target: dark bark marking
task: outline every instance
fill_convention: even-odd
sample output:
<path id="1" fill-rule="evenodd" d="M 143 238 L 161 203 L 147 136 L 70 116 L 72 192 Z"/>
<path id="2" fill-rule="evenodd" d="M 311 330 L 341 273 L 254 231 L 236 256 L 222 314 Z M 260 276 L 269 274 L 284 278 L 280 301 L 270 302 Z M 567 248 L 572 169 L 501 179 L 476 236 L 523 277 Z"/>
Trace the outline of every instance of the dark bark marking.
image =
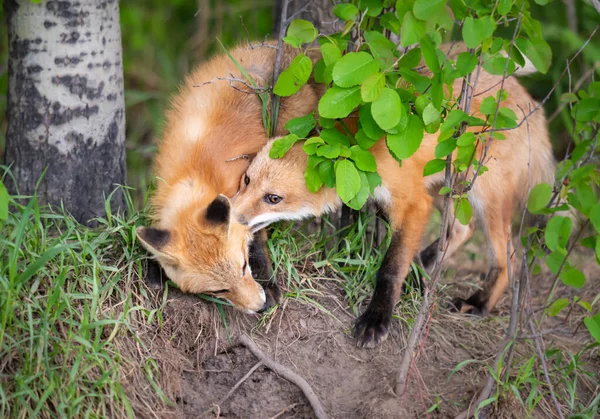
<path id="1" fill-rule="evenodd" d="M 52 78 L 52 83 L 59 85 L 63 85 L 69 88 L 70 93 L 77 95 L 80 99 L 84 96 L 90 100 L 101 98 L 104 87 L 104 82 L 100 82 L 97 88 L 89 87 L 87 77 L 77 75 L 73 76 L 69 75 L 64 76 L 57 76 Z"/>

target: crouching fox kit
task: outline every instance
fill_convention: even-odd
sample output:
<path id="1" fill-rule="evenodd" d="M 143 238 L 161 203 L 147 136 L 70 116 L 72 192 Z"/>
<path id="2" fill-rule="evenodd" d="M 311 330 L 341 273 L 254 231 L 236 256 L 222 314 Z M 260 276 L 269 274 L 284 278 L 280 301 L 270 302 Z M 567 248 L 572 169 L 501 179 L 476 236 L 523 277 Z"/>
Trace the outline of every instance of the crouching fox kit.
<path id="1" fill-rule="evenodd" d="M 219 55 L 196 69 L 182 85 L 179 92 L 173 99 L 155 161 L 156 191 L 151 200 L 153 227 L 138 227 L 136 232 L 139 240 L 158 261 L 167 275 L 183 292 L 206 293 L 227 299 L 240 309 L 249 312 L 258 312 L 266 307 L 265 293 L 253 276 L 269 281 L 271 274 L 270 265 L 264 244 L 265 234 L 260 234 L 254 241 L 250 229 L 230 216 L 231 208 L 229 198 L 238 193 L 239 178 L 246 170 L 250 159 L 266 144 L 268 137 L 263 126 L 261 100 L 245 80 L 236 64 L 243 66 L 258 87 L 272 85 L 275 49 L 263 47 L 251 48 L 244 46 L 231 50 L 231 55 L 237 62 L 225 54 Z M 286 121 L 310 113 L 316 108 L 321 88 L 311 81 L 300 89 L 293 99 L 282 98 L 276 134 L 281 136 Z M 282 65 L 287 66 L 297 53 L 287 46 L 282 55 Z"/>
<path id="2" fill-rule="evenodd" d="M 491 310 L 507 288 L 507 243 L 511 238 L 510 227 L 512 214 L 527 197 L 528 186 L 543 182 L 553 183 L 555 166 L 544 113 L 540 110 L 529 117 L 527 122 L 516 129 L 504 132 L 506 140 L 496 140 L 491 142 L 485 164 L 489 170 L 477 179 L 469 193 L 469 200 L 486 236 L 491 251 L 490 266 L 483 288 L 466 299 L 456 299 L 454 306 L 463 313 L 484 314 Z M 376 277 L 376 287 L 370 303 L 355 325 L 355 334 L 360 346 L 376 346 L 387 336 L 394 306 L 400 295 L 403 281 L 420 246 L 424 230 L 444 179 L 444 172 L 424 178 L 423 170 L 426 163 L 433 159 L 438 135 L 426 133 L 419 150 L 400 165 L 389 153 L 384 139 L 380 139 L 371 149 L 377 164 L 377 170 L 382 179 L 382 185 L 374 190 L 374 198 L 388 215 L 393 233 L 391 243 Z M 269 159 L 272 140 L 257 155 L 242 178 L 240 191 L 233 201 L 234 211 L 241 222 L 257 229 L 279 220 L 292 220 L 321 215 L 335 209 L 342 204 L 335 191 L 324 186 L 318 193 L 311 193 L 307 188 L 304 177 L 308 157 L 298 142 L 282 159 Z M 514 77 L 508 77 L 503 86 L 509 97 L 500 106 L 511 108 L 519 116 L 538 105 Z M 471 110 L 472 115 L 484 118 L 479 111 L 481 103 L 486 96 L 496 96 L 501 87 L 501 76 L 493 76 L 482 70 L 476 85 Z M 472 236 L 474 225 L 473 219 L 467 227 L 455 221 L 448 230 L 447 258 Z M 436 241 L 420 253 L 425 269 L 431 267 L 435 260 L 438 246 Z M 475 157 L 480 160 L 485 145 L 478 145 Z M 453 90 L 459 93 L 462 81 L 458 79 Z M 525 75 L 533 71 L 525 68 L 518 72 Z"/>

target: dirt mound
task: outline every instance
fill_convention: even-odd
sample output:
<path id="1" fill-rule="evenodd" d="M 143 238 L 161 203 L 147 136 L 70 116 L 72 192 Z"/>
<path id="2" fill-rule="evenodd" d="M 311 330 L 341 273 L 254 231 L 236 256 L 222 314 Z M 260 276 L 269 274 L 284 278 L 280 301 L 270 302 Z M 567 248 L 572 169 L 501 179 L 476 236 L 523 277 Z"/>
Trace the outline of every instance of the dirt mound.
<path id="1" fill-rule="evenodd" d="M 140 417 L 311 418 L 315 415 L 300 389 L 261 365 L 223 402 L 219 403 L 257 363 L 258 359 L 244 347 L 236 345 L 234 337 L 246 332 L 269 356 L 302 376 L 312 387 L 331 418 L 379 418 L 422 417 L 428 410 L 431 417 L 453 417 L 467 407 L 481 387 L 487 371 L 485 367 L 496 354 L 507 323 L 509 299 L 506 295 L 493 316 L 482 318 L 451 314 L 442 307 L 451 297 L 468 293 L 478 279 L 478 266 L 467 259 L 455 259 L 448 272 L 427 337 L 418 354 L 418 362 L 411 374 L 411 384 L 404 395 L 397 396 L 392 392 L 398 367 L 414 315 L 406 312 L 409 302 L 399 304 L 398 316 L 386 341 L 376 349 L 359 349 L 350 335 L 350 328 L 355 316 L 349 311 L 339 284 L 333 281 L 324 281 L 319 285 L 322 296 L 314 298 L 322 310 L 299 299 L 289 298 L 271 314 L 263 317 L 248 316 L 226 307 L 220 311 L 215 305 L 171 288 L 163 310 L 162 326 L 149 328 L 137 336 L 142 343 L 129 350 L 142 351 L 150 367 L 141 378 L 132 373 L 130 391 L 133 407 Z M 554 347 L 564 341 L 567 346 L 585 338 L 586 331 L 580 328 L 578 334 L 562 338 L 557 331 L 552 338 Z M 497 415 L 510 418 L 516 413 L 515 400 L 499 402 Z M 544 293 L 552 279 L 550 275 L 542 275 L 534 284 L 534 296 Z M 163 400 L 151 399 L 156 387 L 165 394 Z M 585 285 L 592 291 L 598 287 L 600 275 L 596 275 L 595 283 Z M 153 390 L 147 386 L 148 374 L 157 385 Z M 453 372 L 462 361 L 469 361 L 461 368 Z M 575 329 L 577 323 L 573 322 L 566 327 Z M 163 293 L 156 292 L 157 304 Z M 519 345 L 516 356 L 523 355 Z"/>

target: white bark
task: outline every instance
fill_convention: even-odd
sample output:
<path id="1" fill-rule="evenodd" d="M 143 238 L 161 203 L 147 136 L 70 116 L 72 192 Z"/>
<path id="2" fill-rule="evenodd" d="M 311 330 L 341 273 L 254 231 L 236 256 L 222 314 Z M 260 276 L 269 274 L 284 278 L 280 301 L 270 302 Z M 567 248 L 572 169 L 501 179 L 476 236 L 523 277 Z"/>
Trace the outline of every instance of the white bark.
<path id="1" fill-rule="evenodd" d="M 61 203 L 81 222 L 104 214 L 104 200 L 115 188 L 117 183 L 125 183 L 125 126 L 120 26 L 118 0 L 43 1 L 37 5 L 28 0 L 5 0 L 4 4 L 9 28 L 9 83 L 6 164 L 12 164 L 12 170 L 20 193 L 31 194 L 40 175 L 48 168 L 37 194 L 41 201 L 57 205 Z M 116 194 L 113 206 L 121 206 L 121 194 Z"/>

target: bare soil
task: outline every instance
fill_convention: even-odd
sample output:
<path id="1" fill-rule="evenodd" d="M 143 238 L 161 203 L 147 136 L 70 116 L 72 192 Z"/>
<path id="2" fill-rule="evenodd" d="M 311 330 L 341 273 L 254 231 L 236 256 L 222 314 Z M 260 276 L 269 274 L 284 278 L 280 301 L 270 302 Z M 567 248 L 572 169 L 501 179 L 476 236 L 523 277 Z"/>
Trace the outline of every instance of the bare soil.
<path id="1" fill-rule="evenodd" d="M 491 316 L 480 318 L 449 313 L 444 307 L 452 297 L 469 295 L 478 280 L 478 272 L 486 266 L 482 261 L 472 262 L 467 255 L 479 253 L 478 246 L 467 244 L 467 250 L 449 261 L 444 287 L 440 293 L 428 332 L 411 375 L 411 384 L 405 394 L 395 395 L 392 391 L 399 363 L 405 347 L 412 318 L 395 320 L 388 339 L 377 349 L 358 349 L 350 333 L 353 316 L 341 290 L 332 280 L 319 285 L 323 296 L 315 298 L 329 313 L 295 299 L 286 299 L 272 315 L 259 324 L 257 316 L 250 316 L 225 308 L 226 326 L 215 305 L 170 288 L 161 327 L 148 328 L 137 335 L 142 344 L 130 349 L 142 354 L 154 380 L 164 393 L 164 401 L 152 398 L 153 391 L 148 385 L 148 371 L 141 377 L 132 368 L 131 381 L 125 384 L 136 413 L 141 417 L 216 418 L 313 418 L 314 414 L 302 392 L 294 385 L 261 365 L 226 401 L 219 402 L 259 360 L 244 347 L 236 345 L 235 337 L 242 333 L 248 333 L 262 349 L 278 362 L 289 367 L 308 381 L 331 418 L 397 418 L 426 417 L 425 412 L 436 403 L 440 407 L 429 413 L 429 417 L 453 417 L 467 407 L 482 386 L 487 373 L 486 366 L 492 363 L 507 324 L 510 300 L 507 294 Z M 544 337 L 547 344 L 577 351 L 588 334 L 578 316 L 574 313 L 565 321 L 564 314 L 553 320 L 552 327 L 560 329 Z M 547 271 L 533 279 L 532 294 L 535 309 L 542 309 L 553 278 Z M 600 288 L 600 273 L 594 262 L 583 267 L 587 277 L 586 292 L 593 297 Z M 525 417 L 517 401 L 505 399 L 493 417 Z M 543 416 L 552 411 L 551 402 L 543 400 L 538 413 Z M 477 360 L 452 373 L 459 362 Z M 600 369 L 597 358 L 587 360 Z M 516 356 L 523 355 L 524 345 L 520 345 Z M 156 291 L 157 304 L 164 294 Z M 567 288 L 560 288 L 561 293 L 572 293 Z M 581 262 L 585 264 L 586 256 L 581 256 Z M 174 402 L 170 405 L 165 402 L 167 398 Z"/>

